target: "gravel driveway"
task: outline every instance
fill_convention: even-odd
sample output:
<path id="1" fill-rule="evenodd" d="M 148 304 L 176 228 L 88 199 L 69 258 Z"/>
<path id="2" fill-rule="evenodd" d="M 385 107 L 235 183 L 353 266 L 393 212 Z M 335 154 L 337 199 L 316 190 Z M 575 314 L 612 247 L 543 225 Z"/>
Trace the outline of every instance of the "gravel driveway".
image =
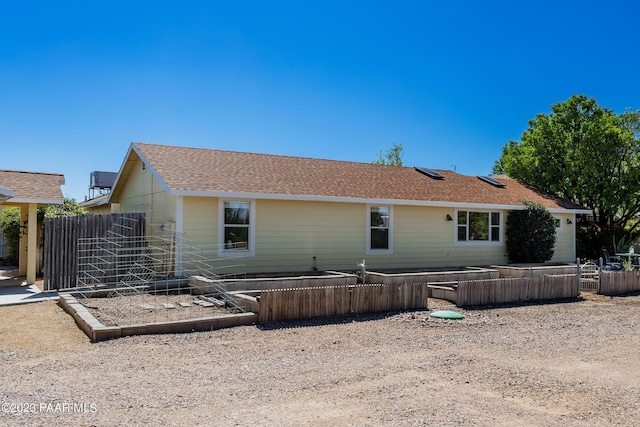
<path id="1" fill-rule="evenodd" d="M 466 318 L 458 321 L 429 318 L 428 312 L 411 312 L 343 319 L 242 327 L 202 333 L 129 337 L 91 345 L 69 317 L 53 301 L 0 308 L 0 393 L 1 399 L 0 425 L 165 425 L 169 426 L 292 425 L 335 426 L 341 425 L 530 426 L 586 426 L 637 425 L 640 418 L 640 296 L 606 297 L 588 295 L 577 301 L 549 304 L 463 310 Z"/>

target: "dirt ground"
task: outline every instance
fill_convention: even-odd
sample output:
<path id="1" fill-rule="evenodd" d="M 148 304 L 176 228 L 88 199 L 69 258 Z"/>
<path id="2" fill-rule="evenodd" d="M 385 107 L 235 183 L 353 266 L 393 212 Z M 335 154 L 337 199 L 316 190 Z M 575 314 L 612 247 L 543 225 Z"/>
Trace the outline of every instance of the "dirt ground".
<path id="1" fill-rule="evenodd" d="M 530 426 L 582 426 L 637 425 L 640 415 L 640 296 L 608 297 L 586 295 L 577 301 L 462 310 L 464 320 L 443 320 L 430 317 L 428 310 L 329 320 L 240 327 L 201 333 L 128 337 L 92 345 L 69 316 L 52 301 L 0 308 L 0 425 L 70 425 L 74 426 L 151 425 L 183 426 L 282 425 L 335 426 L 339 425 Z"/>
<path id="2" fill-rule="evenodd" d="M 99 321 L 105 326 L 126 325 L 149 323 L 168 322 L 217 316 L 231 313 L 230 309 L 221 308 L 210 303 L 206 306 L 198 305 L 206 301 L 194 295 L 184 294 L 162 294 L 158 295 L 148 294 L 138 294 L 108 298 L 78 298 L 79 302 Z"/>

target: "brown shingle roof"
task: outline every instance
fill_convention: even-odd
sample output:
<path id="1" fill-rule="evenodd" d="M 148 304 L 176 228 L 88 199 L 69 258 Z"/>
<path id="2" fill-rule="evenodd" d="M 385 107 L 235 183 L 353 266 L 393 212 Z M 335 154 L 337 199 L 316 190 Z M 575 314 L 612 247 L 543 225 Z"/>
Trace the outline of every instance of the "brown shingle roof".
<path id="1" fill-rule="evenodd" d="M 393 200 L 413 202 L 426 202 L 445 205 L 456 204 L 523 206 L 522 200 L 537 202 L 550 209 L 585 209 L 580 206 L 535 190 L 515 180 L 503 176 L 499 179 L 506 184 L 504 188 L 498 188 L 473 176 L 467 176 L 444 170 L 437 170 L 445 179 L 435 180 L 417 171 L 412 167 L 402 167 L 353 162 L 195 148 L 137 143 L 131 146 L 153 170 L 173 194 L 201 194 L 226 192 L 256 195 L 261 194 L 273 196 L 306 196 L 334 199 Z"/>
<path id="2" fill-rule="evenodd" d="M 16 194 L 8 201 L 26 201 L 35 202 L 42 201 L 48 203 L 54 201 L 58 201 L 62 202 L 63 196 L 60 186 L 64 183 L 64 176 L 59 174 L 6 170 L 0 170 L 0 186 L 11 190 Z"/>

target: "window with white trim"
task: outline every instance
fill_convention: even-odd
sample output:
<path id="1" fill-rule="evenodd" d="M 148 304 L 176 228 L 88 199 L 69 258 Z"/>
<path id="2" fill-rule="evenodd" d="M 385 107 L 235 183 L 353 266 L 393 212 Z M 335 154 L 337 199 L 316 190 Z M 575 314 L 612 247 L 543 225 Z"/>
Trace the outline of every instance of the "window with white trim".
<path id="1" fill-rule="evenodd" d="M 457 242 L 499 242 L 501 234 L 501 216 L 500 212 L 486 212 L 466 211 L 460 210 L 457 215 Z"/>
<path id="2" fill-rule="evenodd" d="M 561 230 L 562 228 L 562 219 L 563 218 L 554 216 L 553 219 L 554 219 L 554 223 L 556 230 Z"/>
<path id="3" fill-rule="evenodd" d="M 252 223 L 251 212 L 251 203 L 247 201 L 225 201 L 223 218 L 224 222 L 223 226 L 224 250 L 227 251 L 239 250 L 244 251 L 254 250 L 250 245 L 251 221 Z"/>
<path id="4" fill-rule="evenodd" d="M 367 249 L 371 252 L 391 252 L 392 247 L 391 208 L 388 206 L 370 206 L 368 210 L 368 222 Z"/>

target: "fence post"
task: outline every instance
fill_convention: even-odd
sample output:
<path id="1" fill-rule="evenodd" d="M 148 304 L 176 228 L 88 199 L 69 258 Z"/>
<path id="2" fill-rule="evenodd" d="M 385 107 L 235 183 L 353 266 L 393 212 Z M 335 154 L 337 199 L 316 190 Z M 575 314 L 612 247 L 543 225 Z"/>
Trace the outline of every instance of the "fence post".
<path id="1" fill-rule="evenodd" d="M 601 287 L 603 272 L 603 259 L 601 256 L 599 259 L 599 270 L 598 279 L 597 294 L 601 294 Z"/>
<path id="2" fill-rule="evenodd" d="M 580 258 L 577 258 L 576 262 L 577 266 L 577 276 L 579 289 L 580 291 L 581 279 L 581 267 Z"/>

